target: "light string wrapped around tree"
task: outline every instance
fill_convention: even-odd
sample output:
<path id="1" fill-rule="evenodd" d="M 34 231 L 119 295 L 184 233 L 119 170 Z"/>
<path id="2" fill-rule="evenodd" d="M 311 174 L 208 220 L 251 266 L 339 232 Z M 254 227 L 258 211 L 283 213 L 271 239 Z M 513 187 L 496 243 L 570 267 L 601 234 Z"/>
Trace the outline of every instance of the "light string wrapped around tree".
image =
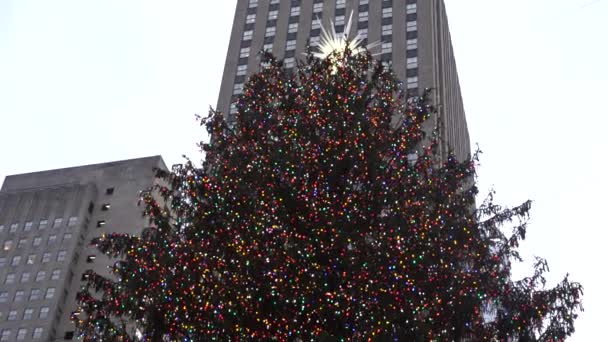
<path id="1" fill-rule="evenodd" d="M 581 285 L 565 280 L 553 288 L 544 288 L 544 262 L 538 262 L 534 276 L 517 282 L 510 279 L 511 260 L 518 257 L 516 249 L 525 232 L 530 202 L 511 209 L 495 205 L 490 197 L 476 209 L 474 177 L 477 154 L 470 160 L 458 161 L 452 156 L 442 161 L 437 153 L 437 135 L 426 137 L 421 125 L 435 112 L 425 96 L 407 100 L 395 75 L 365 52 L 353 55 L 348 47 L 322 60 L 310 55 L 292 72 L 286 71 L 281 62 L 266 54 L 262 71 L 251 76 L 237 105 L 236 123 L 228 125 L 222 113 L 212 112 L 203 121 L 214 143 L 201 145 L 206 158 L 200 169 L 188 161 L 169 172 L 158 172 L 165 185 L 143 195 L 145 214 L 153 227 L 138 236 L 106 235 L 93 242 L 104 254 L 121 259 L 112 270 L 115 280 L 91 274 L 79 297 L 81 312 L 76 320 L 82 337 L 91 341 L 101 337 L 125 341 L 135 340 L 135 327 L 144 339 L 155 341 L 165 338 L 188 341 L 215 340 L 398 340 L 407 341 L 448 340 L 561 340 L 570 335 L 580 305 Z M 501 231 L 513 221 L 514 234 L 506 237 Z"/>

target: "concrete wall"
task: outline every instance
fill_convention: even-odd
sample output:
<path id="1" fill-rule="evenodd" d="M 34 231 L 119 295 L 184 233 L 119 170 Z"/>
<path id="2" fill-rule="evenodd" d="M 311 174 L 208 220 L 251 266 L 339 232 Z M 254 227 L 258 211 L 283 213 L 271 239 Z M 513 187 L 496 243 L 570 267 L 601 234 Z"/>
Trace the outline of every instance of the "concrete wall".
<path id="1" fill-rule="evenodd" d="M 8 292 L 8 301 L 0 304 L 0 311 L 4 317 L 0 321 L 0 330 L 11 329 L 14 340 L 19 329 L 27 329 L 27 340 L 31 339 L 35 328 L 43 328 L 42 340 L 47 340 L 54 334 L 63 313 L 62 308 L 68 298 L 65 290 L 73 280 L 73 268 L 78 249 L 82 246 L 86 232 L 85 218 L 86 204 L 94 198 L 96 190 L 93 184 L 83 185 L 77 184 L 16 192 L 0 193 L 0 225 L 4 225 L 0 238 L 3 244 L 8 241 L 15 241 L 15 246 L 7 251 L 4 247 L 0 252 L 0 257 L 6 258 L 6 265 L 0 268 L 0 292 Z M 42 291 L 41 298 L 30 301 L 30 295 L 33 288 Z M 48 288 L 55 288 L 55 293 L 52 299 L 45 299 L 44 294 Z M 6 320 L 8 313 L 12 310 L 17 310 L 17 319 L 13 321 Z M 41 307 L 49 307 L 48 318 L 39 318 Z M 32 319 L 23 320 L 25 309 L 33 309 Z M 15 274 L 15 283 L 6 284 L 7 274 Z M 24 291 L 24 298 L 19 301 L 14 301 L 17 291 Z M 10 265 L 13 258 L 21 256 L 21 262 L 15 266 Z M 56 218 L 64 219 L 60 225 L 53 225 Z M 17 223 L 17 230 L 12 233 L 9 227 Z M 57 260 L 60 252 L 65 254 L 65 260 Z M 45 276 L 38 280 L 37 273 L 45 271 Z M 48 223 L 46 227 L 40 225 L 40 220 L 47 220 Z M 58 279 L 51 279 L 54 271 L 59 273 Z M 29 274 L 29 280 L 22 281 L 23 274 Z M 34 239 L 40 239 L 40 245 L 34 246 Z M 31 228 L 25 228 L 26 222 L 32 222 Z M 24 245 L 19 247 L 19 241 L 25 241 Z M 48 253 L 48 260 L 44 260 L 43 256 Z M 27 260 L 32 255 L 34 260 Z M 72 234 L 69 238 L 64 234 Z M 50 239 L 54 236 L 55 240 Z"/>
<path id="2" fill-rule="evenodd" d="M 238 64 L 247 64 L 247 76 L 258 70 L 260 60 L 258 53 L 264 45 L 269 9 L 278 7 L 279 14 L 276 23 L 276 34 L 274 38 L 272 51 L 279 59 L 284 57 L 290 19 L 290 9 L 295 6 L 300 6 L 300 14 L 297 19 L 298 27 L 295 57 L 300 59 L 305 52 L 306 42 L 311 36 L 311 24 L 317 17 L 313 12 L 314 3 L 323 3 L 322 16 L 323 27 L 329 27 L 330 20 L 334 21 L 338 10 L 348 19 L 353 13 L 353 23 L 350 35 L 355 35 L 360 25 L 358 21 L 360 8 L 368 8 L 368 42 L 392 42 L 392 53 L 376 57 L 390 62 L 398 78 L 404 81 L 406 87 L 408 77 L 418 77 L 418 86 L 410 90 L 414 94 L 420 94 L 424 88 L 435 88 L 433 101 L 438 107 L 443 123 L 441 134 L 445 141 L 441 148 L 444 157 L 448 150 L 453 150 L 461 160 L 470 154 L 470 145 L 465 115 L 463 106 L 444 4 L 442 0 L 370 0 L 367 5 L 361 5 L 360 0 L 346 0 L 344 10 L 336 9 L 336 0 L 281 0 L 278 4 L 271 4 L 271 0 L 258 0 L 256 7 L 249 7 L 249 0 L 238 0 L 218 101 L 217 109 L 229 115 L 235 81 L 241 82 L 245 77 L 236 76 Z M 387 20 L 382 18 L 382 10 L 387 7 L 392 7 L 392 37 L 382 37 L 382 26 L 387 24 Z M 407 57 L 418 56 L 418 66 L 410 69 L 406 64 Z M 252 41 L 244 41 L 242 37 L 245 29 L 253 30 Z M 250 56 L 244 59 L 239 57 L 242 47 L 250 47 Z M 417 32 L 407 32 L 407 22 L 417 22 Z M 426 123 L 425 130 L 430 132 L 437 124 L 437 118 Z M 407 40 L 417 37 L 417 46 L 413 49 L 407 47 Z M 256 14 L 254 23 L 246 23 L 247 14 Z M 406 6 L 416 4 L 415 13 L 408 12 Z M 379 53 L 382 47 L 376 47 L 371 53 Z"/>

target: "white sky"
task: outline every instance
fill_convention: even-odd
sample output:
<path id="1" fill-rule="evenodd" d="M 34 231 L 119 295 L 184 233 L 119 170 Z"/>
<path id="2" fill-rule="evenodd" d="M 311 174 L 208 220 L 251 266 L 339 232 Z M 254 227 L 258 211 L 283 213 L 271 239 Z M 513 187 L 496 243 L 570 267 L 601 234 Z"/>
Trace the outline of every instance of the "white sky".
<path id="1" fill-rule="evenodd" d="M 236 1 L 78 0 L 0 0 L 0 181 L 5 175 L 161 154 L 168 165 L 180 162 L 182 153 L 200 161 L 195 142 L 203 139 L 202 128 L 195 123 L 194 114 L 204 114 L 216 103 Z M 479 143 L 483 153 L 480 172 L 481 190 L 495 186 L 500 203 L 515 205 L 529 198 L 534 200 L 531 226 L 522 250 L 529 261 L 534 254 L 548 258 L 553 282 L 568 272 L 585 286 L 585 311 L 577 322 L 573 341 L 591 341 L 601 339 L 607 301 L 603 269 L 606 244 L 605 195 L 607 191 L 605 152 L 608 148 L 606 107 L 602 101 L 608 78 L 608 0 L 446 0 L 453 41 L 472 142 Z"/>

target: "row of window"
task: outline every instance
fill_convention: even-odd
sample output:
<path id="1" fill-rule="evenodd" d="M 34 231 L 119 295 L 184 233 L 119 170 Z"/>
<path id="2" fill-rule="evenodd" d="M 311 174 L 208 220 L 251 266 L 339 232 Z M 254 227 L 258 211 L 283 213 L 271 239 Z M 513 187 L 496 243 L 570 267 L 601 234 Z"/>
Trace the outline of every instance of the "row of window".
<path id="1" fill-rule="evenodd" d="M 336 8 L 345 8 L 346 2 L 346 0 L 336 0 Z M 248 7 L 251 8 L 256 8 L 258 5 L 258 0 L 250 0 L 249 3 Z M 323 0 L 315 0 L 314 3 L 315 5 L 320 4 L 322 7 L 323 3 Z M 365 4 L 369 4 L 369 0 L 360 0 L 359 3 L 360 5 Z M 279 4 L 280 0 L 271 0 L 270 3 L 271 5 L 275 4 Z M 299 6 L 300 1 L 296 0 L 292 0 L 292 4 L 298 4 Z M 392 4 L 392 0 L 383 0 L 383 3 L 388 3 Z"/>
<path id="2" fill-rule="evenodd" d="M 47 270 L 39 270 L 36 274 L 34 281 L 38 282 L 46 280 Z M 19 283 L 25 283 L 31 281 L 31 274 L 29 271 L 21 272 Z M 14 284 L 16 280 L 16 273 L 8 273 L 5 277 L 4 284 Z M 50 280 L 59 280 L 61 276 L 61 269 L 54 269 L 51 273 Z M 4 291 L 0 291 L 0 303 L 8 301 L 8 292 Z M 19 296 L 15 296 L 15 300 L 16 298 Z"/>
<path id="3" fill-rule="evenodd" d="M 38 255 L 34 253 L 28 255 L 26 261 L 26 265 L 34 265 L 37 261 Z M 19 265 L 23 257 L 24 256 L 18 255 L 11 258 L 10 266 L 19 266 Z M 42 256 L 41 262 L 46 263 L 50 262 L 51 256 L 51 252 L 45 252 Z M 0 257 L 0 268 L 6 265 L 7 257 Z M 59 256 L 63 258 L 65 255 L 61 250 Z"/>
<path id="4" fill-rule="evenodd" d="M 19 328 L 16 333 L 16 340 L 20 341 L 25 340 L 28 336 L 28 328 Z M 8 341 L 11 339 L 12 329 L 3 329 L 0 333 L 0 341 L 5 342 L 3 341 Z M 43 327 L 35 327 L 32 331 L 30 337 L 32 339 L 41 339 L 43 332 Z"/>
<path id="5" fill-rule="evenodd" d="M 247 72 L 247 59 L 251 53 L 250 42 L 253 36 L 253 24 L 256 18 L 256 13 L 250 11 L 246 18 L 246 29 L 243 34 L 243 43 L 239 57 L 242 59 L 237 67 L 236 77 L 233 89 L 233 95 L 239 95 L 243 93 L 245 76 Z M 286 68 L 292 68 L 295 64 L 296 37 L 299 23 L 293 18 L 300 15 L 299 1 L 293 0 L 290 12 L 290 21 L 288 25 L 288 39 L 286 40 L 284 64 Z M 381 53 L 389 59 L 392 52 L 392 42 L 390 42 L 393 31 L 392 21 L 393 9 L 391 0 L 383 0 L 382 7 L 382 38 Z M 263 49 L 267 51 L 272 50 L 273 46 L 272 40 L 276 34 L 276 20 L 278 16 L 278 6 L 278 2 L 271 2 L 268 18 Z M 323 6 L 322 0 L 315 0 L 313 4 L 313 19 L 310 37 L 310 46 L 316 46 L 320 39 L 321 22 L 319 18 L 322 14 Z M 369 18 L 369 0 L 360 0 L 359 5 L 359 23 L 358 36 L 365 41 L 368 33 L 367 22 Z M 406 33 L 417 31 L 416 13 L 417 9 L 416 2 L 408 1 L 406 8 L 407 18 Z M 336 0 L 336 7 L 335 25 L 337 33 L 344 31 L 345 18 L 344 11 L 337 11 L 345 8 L 345 0 Z M 406 41 L 406 50 L 413 51 L 417 49 L 417 41 L 415 37 Z M 417 68 L 417 57 L 414 61 L 408 52 L 407 69 Z M 408 88 L 417 88 L 417 82 L 412 82 L 413 78 L 408 77 Z M 250 1 L 249 5 L 250 9 L 257 7 L 257 1 Z M 231 114 L 236 111 L 236 107 L 231 107 Z"/>
<path id="6" fill-rule="evenodd" d="M 33 301 L 41 299 L 43 291 L 38 288 L 31 288 L 28 298 L 29 301 Z M 17 290 L 13 299 L 14 302 L 19 302 L 25 299 L 25 290 Z M 44 299 L 52 299 L 55 294 L 55 287 L 48 287 L 44 292 Z M 2 291 L 0 294 L 0 302 L 8 302 L 8 292 Z"/>
<path id="7" fill-rule="evenodd" d="M 47 228 L 49 223 L 47 219 L 42 219 L 38 222 L 37 229 L 39 230 L 43 230 Z M 28 232 L 32 230 L 34 223 L 33 221 L 28 221 L 23 224 L 23 231 Z M 52 228 L 56 228 L 60 227 L 63 223 L 63 218 L 55 218 L 52 224 Z M 76 225 L 78 221 L 78 218 L 73 216 L 68 218 L 68 227 L 72 227 Z M 20 224 L 18 223 L 14 223 L 9 226 L 9 233 L 14 233 L 18 231 Z M 3 233 L 5 230 L 5 225 L 0 224 L 0 233 Z"/>
<path id="8" fill-rule="evenodd" d="M 343 25 L 344 23 L 344 14 L 345 4 L 345 0 L 337 0 L 336 5 L 336 24 L 337 26 L 340 19 Z M 360 21 L 366 21 L 368 16 L 369 4 L 369 0 L 361 0 L 359 3 L 359 15 Z M 267 18 L 268 21 L 277 20 L 279 13 L 278 6 L 278 1 L 274 2 L 271 0 Z M 391 0 L 383 0 L 382 9 L 382 18 L 387 18 L 392 17 L 393 8 Z M 299 5 L 299 1 L 293 1 L 290 10 L 290 17 L 298 17 L 301 13 L 301 8 Z M 322 1 L 315 1 L 313 4 L 313 15 L 316 16 L 323 12 L 323 7 L 324 5 Z M 256 15 L 255 11 L 249 11 L 246 17 L 245 24 L 253 24 L 256 20 Z M 416 13 L 416 3 L 411 3 L 406 6 L 406 14 L 412 14 Z M 257 1 L 253 7 L 250 2 L 250 8 L 255 8 L 257 5 Z"/>
<path id="9" fill-rule="evenodd" d="M 322 3 L 315 3 L 313 10 L 314 18 L 313 18 L 311 35 L 311 46 L 315 46 L 319 39 L 321 24 L 319 17 L 322 13 Z M 265 32 L 265 42 L 263 50 L 271 50 L 273 45 L 269 40 L 275 36 L 276 32 L 276 22 L 274 20 L 278 14 L 278 10 L 274 10 L 269 12 L 272 19 L 268 23 Z M 359 13 L 359 29 L 358 34 L 363 38 L 367 38 L 367 23 L 369 14 L 367 5 Z M 243 48 L 241 49 L 240 58 L 247 58 L 250 54 L 250 44 L 246 42 L 251 40 L 253 36 L 253 28 L 251 27 L 243 32 Z M 290 22 L 288 25 L 288 31 L 287 50 L 289 51 L 292 46 L 295 50 L 295 35 L 298 29 L 298 21 Z M 343 32 L 345 21 L 345 15 L 336 15 L 335 20 L 335 24 L 337 32 Z M 392 34 L 392 23 L 385 23 L 382 27 L 382 36 L 385 37 Z M 407 29 L 408 32 L 417 30 L 415 16 L 412 21 L 408 16 Z M 382 9 L 382 18 L 392 18 L 392 7 L 387 7 Z M 416 3 L 407 5 L 407 10 L 408 14 L 415 14 L 416 10 Z M 246 26 L 255 22 L 255 14 L 249 14 L 246 19 Z M 293 7 L 291 13 L 299 15 L 299 7 Z"/>
<path id="10" fill-rule="evenodd" d="M 278 10 L 272 10 L 268 12 L 267 26 L 265 32 L 265 37 L 274 37 L 276 33 L 276 20 L 278 17 Z M 247 15 L 245 20 L 246 28 L 243 33 L 242 40 L 247 41 L 253 39 L 253 29 L 252 25 L 256 20 L 256 14 L 252 13 Z M 322 3 L 315 3 L 313 6 L 313 17 L 312 30 L 320 29 L 320 22 L 318 19 L 322 14 Z M 369 18 L 369 10 L 367 5 L 358 13 L 360 26 L 367 26 L 367 22 Z M 346 17 L 343 13 L 335 16 L 334 23 L 337 29 L 340 33 L 344 28 Z M 415 23 L 416 3 L 407 5 L 408 23 Z M 391 19 L 393 15 L 393 7 L 386 7 L 382 9 L 382 19 Z M 293 33 L 297 32 L 298 22 L 291 18 L 288 28 L 288 33 Z M 300 16 L 300 6 L 290 8 L 290 18 Z M 413 29 L 408 25 L 408 31 Z M 389 24 L 384 20 L 383 20 L 383 24 Z"/>
<path id="11" fill-rule="evenodd" d="M 49 314 L 50 309 L 48 306 L 44 306 L 42 307 L 41 307 L 37 316 L 37 318 L 43 320 L 47 319 Z M 34 314 L 35 308 L 29 308 L 29 307 L 24 310 L 21 320 L 32 320 L 34 316 Z M 7 321 L 12 321 L 17 320 L 18 313 L 17 310 L 10 310 L 7 316 Z M 2 313 L 0 313 L 0 318 L 2 315 Z"/>
<path id="12" fill-rule="evenodd" d="M 12 250 L 14 247 L 14 240 L 10 239 L 3 242 L 3 250 L 7 252 Z M 32 247 L 39 247 L 42 243 L 42 236 L 35 236 L 32 241 Z M 52 234 L 48 236 L 47 245 L 53 245 L 57 240 L 57 234 Z M 18 241 L 16 248 L 20 249 L 24 247 L 28 244 L 28 239 L 24 238 Z M 72 239 L 73 234 L 69 232 L 63 234 L 62 241 L 66 241 Z M 12 258 L 14 259 L 20 256 L 16 256 Z"/>
<path id="13" fill-rule="evenodd" d="M 258 0 L 250 0 L 249 2 L 249 6 L 250 8 L 257 7 L 258 3 Z M 271 4 L 278 4 L 280 0 L 271 0 L 270 3 Z"/>
<path id="14" fill-rule="evenodd" d="M 42 219 L 38 221 L 37 228 L 39 230 L 43 230 L 47 228 L 49 224 L 48 219 Z M 22 232 L 27 232 L 31 231 L 34 225 L 34 221 L 26 221 L 22 227 Z M 67 227 L 72 227 L 77 225 L 78 221 L 78 217 L 73 216 L 68 218 L 67 223 Z M 62 218 L 55 218 L 51 226 L 53 228 L 58 228 L 62 226 L 64 219 Z M 16 222 L 10 225 L 8 231 L 10 233 L 16 233 L 19 229 L 20 223 Z M 111 206 L 109 203 L 105 203 L 101 205 L 101 211 L 105 211 L 110 210 Z M 107 195 L 112 195 L 114 192 L 114 188 L 109 188 L 105 190 Z M 5 232 L 6 228 L 5 224 L 0 224 L 0 234 Z"/>
<path id="15" fill-rule="evenodd" d="M 237 66 L 235 83 L 233 91 L 234 96 L 242 93 L 244 86 L 244 77 L 247 72 L 247 64 L 241 64 Z M 284 64 L 286 68 L 292 68 L 295 64 L 294 53 L 289 53 L 295 51 L 297 40 L 286 40 L 286 50 Z M 386 42 L 381 44 L 381 54 L 391 54 L 393 45 L 392 42 Z M 408 39 L 406 43 L 406 50 L 413 51 L 417 49 L 417 38 Z M 407 69 L 417 68 L 417 57 L 412 57 L 407 59 Z M 243 58 L 249 57 L 250 53 L 250 47 L 241 49 L 240 57 Z M 359 30 L 359 35 L 363 40 L 367 35 L 367 29 Z M 311 37 L 311 46 L 315 46 L 319 40 L 319 36 Z M 392 34 L 392 29 L 384 28 L 383 34 Z M 272 43 L 269 47 L 265 45 L 265 50 L 268 48 L 272 48 Z"/>
<path id="16" fill-rule="evenodd" d="M 269 38 L 276 36 L 276 26 L 273 21 L 273 25 L 265 27 L 265 43 L 271 46 L 273 45 L 269 42 Z M 339 33 L 343 32 L 346 18 L 343 14 L 335 17 L 334 24 L 337 32 Z M 361 12 L 359 15 L 359 32 L 363 30 L 367 31 L 368 12 Z M 314 18 L 311 27 L 312 33 L 310 37 L 319 36 L 321 25 L 320 19 Z M 253 37 L 254 29 L 243 31 L 242 41 L 250 41 Z M 290 33 L 294 34 L 298 32 L 299 23 L 288 23 L 288 38 Z M 408 21 L 406 24 L 406 32 L 417 31 L 417 26 L 416 21 Z M 392 25 L 389 23 L 383 23 L 382 30 L 382 35 L 392 34 Z M 383 13 L 383 18 L 392 18 L 392 12 Z"/>

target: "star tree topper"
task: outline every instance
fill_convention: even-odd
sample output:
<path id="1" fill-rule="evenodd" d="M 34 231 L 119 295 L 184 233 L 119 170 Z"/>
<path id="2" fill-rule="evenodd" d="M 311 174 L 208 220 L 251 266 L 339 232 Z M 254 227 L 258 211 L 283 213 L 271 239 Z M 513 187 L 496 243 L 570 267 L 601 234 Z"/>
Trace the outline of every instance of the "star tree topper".
<path id="1" fill-rule="evenodd" d="M 351 13 L 345 29 L 343 33 L 338 34 L 335 29 L 334 22 L 330 20 L 331 30 L 328 30 L 321 25 L 322 34 L 318 48 L 318 51 L 313 53 L 313 56 L 322 59 L 332 58 L 332 61 L 337 64 L 341 63 L 340 59 L 335 57 L 342 56 L 344 52 L 348 49 L 352 55 L 356 55 L 379 45 L 381 43 L 377 42 L 372 43 L 364 47 L 364 36 L 359 32 L 352 40 L 349 36 L 352 24 L 353 11 Z M 316 21 L 321 21 L 318 17 Z"/>

